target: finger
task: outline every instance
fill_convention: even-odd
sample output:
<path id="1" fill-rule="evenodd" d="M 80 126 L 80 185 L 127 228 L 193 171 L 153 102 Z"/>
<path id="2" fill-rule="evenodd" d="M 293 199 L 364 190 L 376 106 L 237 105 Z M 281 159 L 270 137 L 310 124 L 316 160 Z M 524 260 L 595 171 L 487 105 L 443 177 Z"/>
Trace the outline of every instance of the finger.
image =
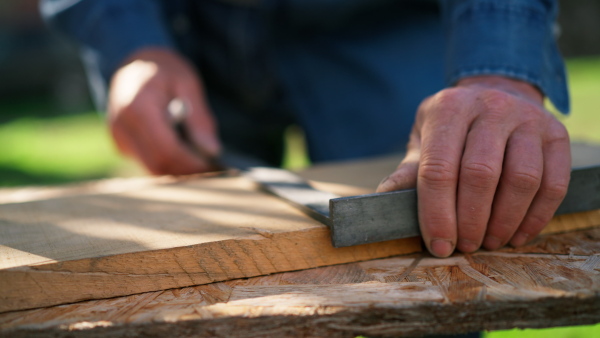
<path id="1" fill-rule="evenodd" d="M 134 156 L 135 150 L 134 152 L 134 147 L 131 143 L 127 134 L 123 129 L 118 127 L 113 121 L 108 122 L 110 126 L 110 130 L 112 137 L 112 139 L 117 148 L 123 155 L 128 156 Z"/>
<path id="2" fill-rule="evenodd" d="M 417 178 L 420 153 L 420 138 L 416 132 L 412 132 L 409 143 L 407 147 L 407 154 L 392 174 L 383 179 L 377 188 L 376 192 L 386 192 L 412 188 L 416 187 Z"/>
<path id="3" fill-rule="evenodd" d="M 459 179 L 457 202 L 457 234 L 458 238 L 457 247 L 461 252 L 473 252 L 480 248 L 490 217 L 492 205 L 502 170 L 506 141 L 510 133 L 509 127 L 503 120 L 498 123 L 497 119 L 484 118 L 474 122 L 468 135 L 461 163 Z"/>
<path id="4" fill-rule="evenodd" d="M 564 128 L 560 123 L 556 122 L 551 128 L 549 139 L 543 148 L 543 153 L 544 173 L 542 178 L 541 185 L 525 217 L 510 242 L 512 246 L 520 246 L 525 244 L 535 237 L 546 226 L 553 216 L 558 207 L 566 195 L 570 176 L 571 166 L 571 155 L 568 134 Z"/>
<path id="5" fill-rule="evenodd" d="M 179 175 L 195 173 L 204 171 L 208 169 L 208 164 L 193 154 L 178 137 L 175 131 L 171 126 L 166 116 L 166 104 L 158 104 L 154 101 L 146 100 L 145 102 L 129 108 L 135 110 L 127 113 L 127 128 L 130 141 L 134 146 L 136 152 L 135 156 L 146 166 L 151 173 L 158 175 L 170 174 L 173 175 Z"/>
<path id="6" fill-rule="evenodd" d="M 209 158 L 213 158 L 217 157 L 221 147 L 217 133 L 216 123 L 214 119 L 199 83 L 194 81 L 185 85 L 181 85 L 176 88 L 176 97 L 181 98 L 187 107 L 188 113 L 185 119 L 185 127 L 193 147 L 201 154 Z"/>
<path id="7" fill-rule="evenodd" d="M 513 235 L 523 220 L 539 188 L 544 170 L 541 135 L 532 127 L 520 127 L 512 134 L 507 145 L 505 160 L 496 196 L 493 202 L 493 210 L 488 226 L 483 245 L 487 250 L 495 250 L 505 245 Z"/>
<path id="8" fill-rule="evenodd" d="M 429 101 L 435 105 L 432 109 L 430 118 L 425 121 L 421 130 L 421 155 L 417 181 L 418 201 L 418 212 L 421 231 L 426 245 L 432 254 L 439 257 L 447 257 L 453 252 L 456 242 L 456 194 L 459 166 L 468 126 L 471 122 L 464 117 L 465 112 L 457 108 L 457 103 L 447 97 L 447 102 L 441 102 Z M 444 107 L 442 111 L 440 107 Z"/>

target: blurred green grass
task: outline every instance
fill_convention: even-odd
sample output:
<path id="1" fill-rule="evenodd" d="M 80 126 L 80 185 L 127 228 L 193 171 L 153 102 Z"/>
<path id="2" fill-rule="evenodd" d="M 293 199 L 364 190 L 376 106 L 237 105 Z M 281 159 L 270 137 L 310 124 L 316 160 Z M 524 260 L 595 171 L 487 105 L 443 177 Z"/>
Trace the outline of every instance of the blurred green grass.
<path id="1" fill-rule="evenodd" d="M 503 331 L 489 332 L 485 333 L 482 337 L 489 338 L 591 338 L 600 337 L 600 324 L 597 325 L 566 327 L 542 329 L 524 329 L 526 330 L 516 329 Z"/>
<path id="2" fill-rule="evenodd" d="M 62 116 L 46 118 L 34 117 L 22 117 L 0 126 L 0 143 L 3 149 L 0 154 L 0 184 L 6 186 L 12 186 L 36 184 L 53 184 L 93 179 L 111 176 L 115 167 L 119 165 L 121 160 L 113 150 L 106 134 L 106 130 L 101 119 L 96 113 L 90 112 L 71 116 Z"/>
<path id="3" fill-rule="evenodd" d="M 569 131 L 572 141 L 594 143 L 600 144 L 600 57 L 596 57 L 580 58 L 567 60 L 567 66 L 569 77 L 569 81 L 571 100 L 571 112 L 568 116 L 561 115 L 557 115 L 559 119 L 563 122 Z"/>
<path id="4" fill-rule="evenodd" d="M 111 142 L 102 116 L 91 110 L 75 114 L 64 115 L 44 99 L 32 101 L 0 101 L 0 187 L 55 184 L 118 176 L 127 176 L 144 173 L 129 161 L 123 159 L 118 155 Z M 600 144 L 600 57 L 569 59 L 567 63 L 569 72 L 572 103 L 572 113 L 568 116 L 557 115 L 569 130 L 572 140 L 576 141 Z M 600 337 L 600 325 L 589 326 L 534 330 L 512 330 L 486 333 L 485 338 L 539 338 L 543 337 L 576 338 Z M 309 163 L 306 157 L 301 132 L 293 127 L 289 132 L 287 152 L 284 165 L 289 168 L 301 168 Z"/>

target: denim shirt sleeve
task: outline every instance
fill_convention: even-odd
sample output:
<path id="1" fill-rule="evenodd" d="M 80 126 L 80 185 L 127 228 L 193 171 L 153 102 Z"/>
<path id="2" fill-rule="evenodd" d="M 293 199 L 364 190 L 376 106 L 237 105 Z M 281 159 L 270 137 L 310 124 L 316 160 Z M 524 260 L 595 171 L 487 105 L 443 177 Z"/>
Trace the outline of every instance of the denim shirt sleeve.
<path id="1" fill-rule="evenodd" d="M 452 85 L 462 78 L 477 75 L 501 75 L 525 81 L 537 86 L 552 102 L 557 109 L 563 113 L 569 113 L 569 100 L 565 68 L 556 43 L 554 33 L 554 25 L 558 9 L 557 0 L 440 0 L 447 42 L 446 69 L 446 80 Z"/>
<path id="2" fill-rule="evenodd" d="M 103 80 L 107 81 L 122 62 L 132 53 L 141 48 L 151 46 L 173 48 L 173 42 L 166 29 L 161 12 L 160 4 L 155 0 L 41 0 L 40 7 L 42 15 L 51 25 L 64 33 L 82 46 L 84 59 L 92 60 L 97 67 Z"/>

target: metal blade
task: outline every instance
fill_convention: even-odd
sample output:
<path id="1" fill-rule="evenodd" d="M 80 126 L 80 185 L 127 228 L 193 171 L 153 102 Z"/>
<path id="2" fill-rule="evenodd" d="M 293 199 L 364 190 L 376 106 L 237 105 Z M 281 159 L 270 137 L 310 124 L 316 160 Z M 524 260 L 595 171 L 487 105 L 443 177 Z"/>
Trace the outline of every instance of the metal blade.
<path id="1" fill-rule="evenodd" d="M 297 207 L 308 215 L 330 227 L 333 246 L 342 247 L 419 236 L 420 234 L 417 210 L 417 195 L 415 189 L 383 193 L 378 193 L 347 197 L 340 197 L 331 193 L 315 189 L 304 179 L 289 171 L 271 167 L 253 166 L 260 163 L 228 151 L 221 159 L 223 163 L 239 168 L 242 175 L 258 183 L 262 189 Z M 556 215 L 596 209 L 600 209 L 600 165 L 573 169 L 567 195 L 557 211 Z"/>
<path id="2" fill-rule="evenodd" d="M 335 247 L 342 247 L 416 236 L 420 235 L 417 211 L 417 195 L 415 189 L 401 191 L 337 198 L 330 201 L 332 241 Z M 591 210 L 600 209 L 600 166 L 573 169 L 567 194 L 555 215 Z"/>
<path id="3" fill-rule="evenodd" d="M 246 170 L 243 175 L 248 178 L 259 184 L 261 188 L 283 199 L 287 202 L 299 208 L 308 215 L 330 227 L 331 227 L 331 220 L 329 217 L 329 210 L 330 200 L 338 198 L 340 196 L 331 193 L 315 189 L 305 180 L 297 175 L 287 170 L 268 167 L 254 167 Z"/>
<path id="4" fill-rule="evenodd" d="M 566 197 L 561 204 L 555 214 L 556 215 L 578 212 L 592 210 L 600 208 L 600 166 L 590 166 L 573 169 L 571 175 L 569 186 Z"/>
<path id="5" fill-rule="evenodd" d="M 400 191 L 371 194 L 333 199 L 330 202 L 332 243 L 335 248 L 402 238 L 414 237 L 420 235 L 417 211 L 417 195 L 414 189 Z"/>

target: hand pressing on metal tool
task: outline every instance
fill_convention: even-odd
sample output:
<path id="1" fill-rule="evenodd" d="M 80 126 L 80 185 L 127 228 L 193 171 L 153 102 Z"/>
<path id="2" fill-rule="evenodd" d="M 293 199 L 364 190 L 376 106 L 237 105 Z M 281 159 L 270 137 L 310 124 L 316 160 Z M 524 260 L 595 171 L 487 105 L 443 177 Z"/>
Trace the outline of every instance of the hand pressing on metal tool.
<path id="1" fill-rule="evenodd" d="M 569 181 L 571 164 L 569 139 L 566 128 L 543 108 L 543 96 L 537 88 L 525 82 L 497 76 L 480 76 L 462 79 L 455 87 L 443 90 L 423 101 L 418 110 L 408 146 L 407 155 L 394 172 L 379 185 L 378 192 L 382 192 L 417 187 L 419 223 L 425 244 L 433 255 L 447 258 L 456 248 L 463 252 L 473 252 L 482 246 L 491 251 L 509 243 L 514 246 L 521 246 L 537 235 L 550 220 L 566 193 Z"/>
<path id="2" fill-rule="evenodd" d="M 181 175 L 208 171 L 212 169 L 212 158 L 216 157 L 220 149 L 216 126 L 208 105 L 204 97 L 202 85 L 192 65 L 175 52 L 166 49 L 151 48 L 141 50 L 130 56 L 116 72 L 111 81 L 108 102 L 109 124 L 114 141 L 121 152 L 134 158 L 142 164 L 153 174 L 159 175 L 166 174 Z M 179 116 L 174 117 L 179 120 L 195 150 L 183 141 L 172 126 L 173 118 L 169 113 L 168 105 L 174 101 L 178 107 L 171 107 L 171 113 L 180 112 Z M 197 156 L 199 150 L 206 156 Z"/>

